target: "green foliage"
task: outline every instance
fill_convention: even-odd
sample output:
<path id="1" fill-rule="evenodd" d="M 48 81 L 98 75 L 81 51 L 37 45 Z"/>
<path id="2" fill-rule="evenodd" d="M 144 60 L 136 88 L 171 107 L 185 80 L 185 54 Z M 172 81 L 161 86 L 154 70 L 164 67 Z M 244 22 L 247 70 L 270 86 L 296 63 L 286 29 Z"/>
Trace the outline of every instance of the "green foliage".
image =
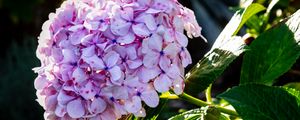
<path id="1" fill-rule="evenodd" d="M 178 115 L 172 117 L 167 120 L 227 120 L 227 117 L 221 114 L 220 111 L 215 108 L 207 106 L 205 107 L 203 107 L 195 109 L 190 110 L 182 113 Z"/>
<path id="2" fill-rule="evenodd" d="M 293 82 L 289 83 L 285 85 L 284 86 L 284 87 L 293 88 L 300 91 L 300 82 Z"/>
<path id="3" fill-rule="evenodd" d="M 198 62 L 196 66 L 193 67 L 191 71 L 187 74 L 185 91 L 188 93 L 195 94 L 200 92 L 206 89 L 210 84 L 214 82 L 214 80 L 222 74 L 226 67 L 244 51 L 244 46 L 245 46 L 242 40 L 240 39 L 236 39 L 236 37 L 233 37 L 245 23 L 249 18 L 259 12 L 265 10 L 265 9 L 262 5 L 256 4 L 252 4 L 245 9 L 246 10 L 241 10 L 237 12 L 236 13 L 229 22 L 224 29 L 217 39 L 211 50 Z"/>
<path id="4" fill-rule="evenodd" d="M 248 120 L 281 120 L 285 119 L 292 120 L 296 120 L 300 115 L 299 96 L 299 92 L 295 91 L 289 92 L 282 88 L 268 86 L 256 84 L 246 84 L 248 85 L 243 85 L 235 87 L 218 96 L 219 97 L 224 99 L 228 101 L 236 110 L 243 119 Z M 298 96 L 298 98 L 294 96 Z"/>
<path id="5" fill-rule="evenodd" d="M 300 11 L 296 12 L 285 24 L 281 24 L 272 29 L 269 30 L 261 34 L 257 39 L 253 41 L 250 46 L 250 50 L 246 52 L 243 62 L 241 76 L 241 84 L 252 83 L 259 83 L 268 85 L 272 85 L 274 82 L 274 80 L 290 69 L 290 68 L 296 61 L 300 55 L 300 48 L 299 43 L 300 39 L 298 36 L 300 29 L 298 26 L 300 26 Z"/>
<path id="6" fill-rule="evenodd" d="M 243 49 L 245 45 L 242 40 L 238 37 L 234 37 L 222 46 L 219 48 L 214 49 L 206 54 L 192 69 L 187 75 L 185 91 L 188 93 L 197 93 L 206 89 L 216 78 L 220 76 L 228 65 L 240 54 L 245 50 Z"/>
<path id="7" fill-rule="evenodd" d="M 260 4 L 255 3 L 250 5 L 244 10 L 243 15 L 241 20 L 240 18 L 240 22 L 237 29 L 235 30 L 234 34 L 237 34 L 241 28 L 246 22 L 246 21 L 252 17 L 254 15 L 266 9 L 265 7 Z"/>

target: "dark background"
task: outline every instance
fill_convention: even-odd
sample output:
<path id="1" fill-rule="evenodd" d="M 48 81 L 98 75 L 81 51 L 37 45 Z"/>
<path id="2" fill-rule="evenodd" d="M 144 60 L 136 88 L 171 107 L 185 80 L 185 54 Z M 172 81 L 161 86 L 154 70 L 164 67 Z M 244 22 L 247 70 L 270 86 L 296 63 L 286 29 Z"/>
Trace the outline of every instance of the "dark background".
<path id="1" fill-rule="evenodd" d="M 33 83 L 36 76 L 31 69 L 40 65 L 38 60 L 35 55 L 35 51 L 37 44 L 37 38 L 39 35 L 43 22 L 47 20 L 49 12 L 55 12 L 55 9 L 59 7 L 63 0 L 0 0 L 0 120 L 39 120 L 43 119 L 43 110 L 35 100 L 36 98 Z M 239 5 L 239 0 L 179 0 L 183 5 L 195 10 L 198 22 L 203 28 L 202 33 L 207 38 L 208 43 L 203 42 L 199 37 L 190 41 L 188 48 L 192 56 L 194 65 L 207 52 L 222 29 L 230 19 L 234 12 L 233 8 Z M 221 92 L 225 90 L 229 87 L 238 84 L 242 57 L 238 57 L 216 82 L 213 87 L 213 95 Z M 163 113 L 160 117 L 164 119 L 176 114 L 180 108 L 189 108 L 194 106 L 184 104 L 178 101 L 170 101 Z M 291 71 L 280 77 L 277 84 L 280 85 L 285 83 L 288 81 L 299 81 L 299 62 L 297 62 Z M 267 0 L 257 0 L 267 5 Z M 199 94 L 199 98 L 203 98 L 203 94 Z M 298 2 L 293 2 L 299 5 L 299 1 L 297 0 L 293 0 Z M 245 33 L 245 29 L 243 29 L 241 34 Z M 186 69 L 190 69 L 192 65 L 191 65 Z M 232 10 L 228 9 L 232 6 Z"/>

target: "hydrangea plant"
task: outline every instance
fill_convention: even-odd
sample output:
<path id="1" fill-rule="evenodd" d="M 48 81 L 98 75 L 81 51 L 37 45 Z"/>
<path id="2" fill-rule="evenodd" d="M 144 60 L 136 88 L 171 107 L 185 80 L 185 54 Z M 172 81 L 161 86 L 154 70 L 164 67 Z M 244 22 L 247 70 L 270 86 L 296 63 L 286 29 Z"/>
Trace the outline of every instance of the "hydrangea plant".
<path id="1" fill-rule="evenodd" d="M 44 118 L 51 120 L 89 119 L 94 120 L 113 120 L 132 115 L 137 118 L 147 117 L 145 105 L 151 108 L 156 108 L 159 104 L 160 98 L 170 98 L 174 96 L 203 107 L 175 116 L 169 119 L 181 119 L 206 118 L 211 109 L 216 109 L 219 113 L 213 116 L 222 117 L 234 116 L 249 119 L 273 118 L 269 111 L 258 107 L 245 111 L 256 99 L 248 101 L 239 97 L 245 94 L 255 96 L 255 90 L 265 90 L 260 94 L 267 94 L 273 91 L 278 92 L 270 97 L 281 97 L 276 94 L 286 95 L 289 101 L 296 96 L 298 104 L 300 100 L 300 92 L 289 89 L 270 87 L 272 81 L 288 69 L 300 55 L 298 43 L 299 39 L 299 12 L 290 18 L 287 22 L 261 34 L 250 47 L 250 52 L 246 52 L 245 59 L 242 70 L 241 85 L 218 96 L 228 101 L 236 109 L 231 109 L 213 103 L 210 94 L 211 84 L 225 69 L 228 65 L 248 47 L 244 42 L 242 37 L 235 36 L 244 23 L 252 16 L 266 9 L 258 4 L 253 4 L 237 12 L 216 41 L 213 47 L 195 67 L 185 75 L 184 68 L 193 62 L 187 48 L 188 38 L 201 37 L 201 29 L 196 20 L 193 11 L 183 6 L 176 0 L 66 0 L 56 12 L 49 15 L 49 20 L 44 23 L 39 38 L 36 54 L 41 62 L 41 66 L 33 69 L 38 75 L 34 83 L 37 92 L 38 102 L 45 109 Z M 262 63 L 254 56 L 260 49 L 264 49 L 262 40 L 276 34 L 281 31 L 285 31 L 283 38 L 277 41 L 284 40 L 286 47 L 293 46 L 298 50 L 285 56 L 279 52 L 275 63 Z M 205 90 L 207 95 L 207 103 L 188 94 Z M 293 107 L 297 110 L 290 113 L 292 118 L 300 114 L 299 104 L 286 107 Z M 267 66 L 268 70 L 262 69 L 255 74 L 246 72 L 251 70 Z M 254 112 L 263 111 L 262 115 L 249 114 Z M 258 64 L 251 66 L 251 59 Z M 281 64 L 282 60 L 287 60 L 287 64 Z M 263 51 L 272 51 L 272 47 Z M 281 99 L 277 101 L 285 101 Z"/>

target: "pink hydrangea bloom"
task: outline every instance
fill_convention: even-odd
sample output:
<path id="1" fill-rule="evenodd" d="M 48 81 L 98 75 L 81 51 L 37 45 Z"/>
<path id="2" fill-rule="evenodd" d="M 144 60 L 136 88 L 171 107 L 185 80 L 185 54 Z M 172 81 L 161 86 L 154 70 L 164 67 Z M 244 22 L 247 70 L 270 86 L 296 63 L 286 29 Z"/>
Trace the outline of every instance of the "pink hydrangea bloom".
<path id="1" fill-rule="evenodd" d="M 45 119 L 71 119 L 112 120 L 120 118 L 122 115 L 133 114 L 138 117 L 143 117 L 146 115 L 143 103 L 150 107 L 156 107 L 159 102 L 159 97 L 157 92 L 161 93 L 173 89 L 176 94 L 181 94 L 183 90 L 184 86 L 183 76 L 184 72 L 184 67 L 191 63 L 191 58 L 189 53 L 186 48 L 188 43 L 188 39 L 183 33 L 185 28 L 189 37 L 199 37 L 201 29 L 196 22 L 195 17 L 192 11 L 184 7 L 175 0 L 67 0 L 53 13 L 49 14 L 49 20 L 44 23 L 39 39 L 39 44 L 37 50 L 37 56 L 41 62 L 41 67 L 33 69 L 39 74 L 34 83 L 37 90 L 37 101 L 45 108 Z"/>

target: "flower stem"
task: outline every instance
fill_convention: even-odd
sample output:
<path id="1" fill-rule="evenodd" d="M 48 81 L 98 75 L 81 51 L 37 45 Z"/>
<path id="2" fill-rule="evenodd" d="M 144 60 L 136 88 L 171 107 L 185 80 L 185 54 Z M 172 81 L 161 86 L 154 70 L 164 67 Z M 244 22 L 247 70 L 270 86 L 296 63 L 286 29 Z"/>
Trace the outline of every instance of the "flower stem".
<path id="1" fill-rule="evenodd" d="M 221 112 L 234 116 L 238 116 L 238 113 L 236 111 L 222 107 L 223 106 L 213 105 L 210 103 L 203 101 L 192 96 L 185 93 L 182 94 L 178 96 L 180 97 L 180 98 L 186 101 L 201 107 L 206 106 L 210 106 L 214 107 L 220 111 Z"/>
<path id="2" fill-rule="evenodd" d="M 212 103 L 211 91 L 212 85 L 211 83 L 206 90 L 205 95 L 206 93 L 206 100 L 208 103 Z"/>

